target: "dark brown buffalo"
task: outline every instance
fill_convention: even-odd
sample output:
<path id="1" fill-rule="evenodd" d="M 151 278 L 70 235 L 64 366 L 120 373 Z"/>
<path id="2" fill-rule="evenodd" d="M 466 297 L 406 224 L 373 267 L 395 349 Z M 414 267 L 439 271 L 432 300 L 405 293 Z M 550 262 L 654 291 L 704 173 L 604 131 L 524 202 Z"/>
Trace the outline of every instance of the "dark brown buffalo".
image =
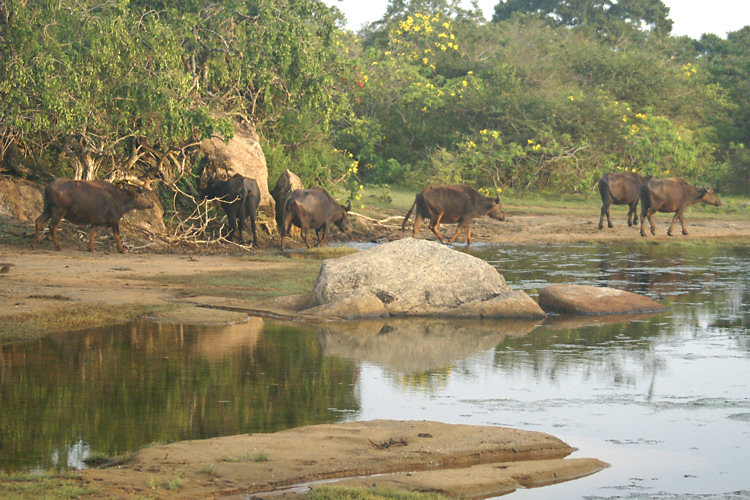
<path id="1" fill-rule="evenodd" d="M 243 230 L 245 226 L 245 220 L 249 216 L 251 220 L 251 228 L 253 236 L 253 246 L 257 246 L 257 238 L 256 225 L 257 211 L 260 201 L 260 192 L 257 182 L 253 179 L 244 177 L 240 174 L 236 174 L 227 180 L 210 179 L 202 193 L 204 198 L 214 198 L 218 200 L 228 220 L 230 231 L 228 236 L 231 240 L 238 234 L 238 242 L 243 243 Z"/>
<path id="2" fill-rule="evenodd" d="M 345 206 L 341 205 L 334 200 L 327 191 L 318 187 L 303 189 L 294 190 L 287 198 L 284 205 L 282 225 L 280 230 L 281 236 L 281 248 L 284 252 L 284 237 L 288 235 L 292 224 L 300 228 L 305 244 L 309 249 L 308 234 L 309 229 L 315 229 L 319 246 L 323 245 L 327 238 L 329 226 L 334 223 L 342 231 L 346 231 L 346 216 L 351 207 L 351 201 Z"/>
<path id="3" fill-rule="evenodd" d="M 423 219 L 427 218 L 431 221 L 429 227 L 441 242 L 445 242 L 438 230 L 439 223 L 459 223 L 456 232 L 448 243 L 453 243 L 462 231 L 466 231 L 467 245 L 471 244 L 470 222 L 475 218 L 486 215 L 497 220 L 505 220 L 502 212 L 499 197 L 493 198 L 485 197 L 469 186 L 463 185 L 452 185 L 448 186 L 431 186 L 416 195 L 414 203 L 405 216 L 402 225 L 402 231 L 416 205 L 415 219 L 413 229 L 413 237 L 416 237 L 421 226 Z"/>
<path id="4" fill-rule="evenodd" d="M 145 193 L 142 186 L 123 185 L 117 186 L 105 181 L 79 181 L 63 179 L 56 179 L 46 186 L 44 194 L 44 209 L 36 221 L 35 239 L 31 247 L 36 248 L 44 222 L 51 219 L 50 226 L 52 240 L 57 250 L 62 250 L 57 235 L 57 231 L 63 219 L 79 225 L 91 225 L 89 251 L 94 252 L 93 245 L 98 226 L 111 226 L 119 253 L 125 253 L 120 237 L 119 222 L 124 214 L 135 209 L 153 209 L 154 203 Z"/>
<path id="5" fill-rule="evenodd" d="M 644 222 L 647 217 L 649 221 L 651 234 L 655 234 L 655 226 L 652 216 L 657 211 L 670 213 L 674 212 L 675 214 L 667 232 L 671 237 L 673 226 L 679 217 L 682 228 L 682 234 L 687 236 L 688 232 L 685 227 L 683 216 L 684 211 L 690 206 L 698 202 L 719 206 L 721 202 L 711 188 L 694 186 L 679 178 L 667 178 L 663 179 L 652 179 L 641 187 L 641 219 L 640 232 L 641 236 L 646 236 L 644 229 Z"/>
<path id="6" fill-rule="evenodd" d="M 597 185 L 601 196 L 602 202 L 599 225 L 599 230 L 603 229 L 603 219 L 606 214 L 609 229 L 613 227 L 610 218 L 609 208 L 611 204 L 620 205 L 626 204 L 629 205 L 628 216 L 628 227 L 638 224 L 637 206 L 640 198 L 640 192 L 641 186 L 651 178 L 651 176 L 642 176 L 634 172 L 619 172 L 606 174 L 598 181 Z"/>

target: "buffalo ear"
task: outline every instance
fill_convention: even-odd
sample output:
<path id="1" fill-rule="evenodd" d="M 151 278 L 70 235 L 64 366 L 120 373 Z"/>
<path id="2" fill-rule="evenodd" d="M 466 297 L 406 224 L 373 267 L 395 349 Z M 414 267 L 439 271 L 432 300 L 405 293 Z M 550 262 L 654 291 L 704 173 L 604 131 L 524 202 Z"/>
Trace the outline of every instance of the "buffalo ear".
<path id="1" fill-rule="evenodd" d="M 352 203 L 351 199 L 349 200 L 348 201 L 346 207 L 345 207 L 347 212 L 349 212 L 350 211 L 352 207 Z"/>

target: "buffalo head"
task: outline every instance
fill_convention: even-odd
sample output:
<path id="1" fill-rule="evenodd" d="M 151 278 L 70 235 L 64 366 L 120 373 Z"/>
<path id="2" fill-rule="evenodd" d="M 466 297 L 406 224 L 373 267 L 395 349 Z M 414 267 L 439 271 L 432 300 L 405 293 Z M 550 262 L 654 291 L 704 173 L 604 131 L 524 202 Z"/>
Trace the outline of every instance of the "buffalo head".
<path id="1" fill-rule="evenodd" d="M 502 212 L 499 194 L 495 199 L 491 200 L 491 205 L 489 209 L 486 213 L 488 217 L 501 221 L 505 220 L 504 214 Z"/>
<path id="2" fill-rule="evenodd" d="M 120 185 L 121 189 L 129 194 L 133 199 L 135 203 L 135 209 L 141 210 L 146 209 L 152 209 L 154 206 L 154 202 L 148 194 L 152 192 L 146 186 L 144 183 L 135 184 L 127 182 Z M 148 186 L 153 185 L 149 183 Z"/>
<path id="3" fill-rule="evenodd" d="M 702 195 L 700 199 L 702 202 L 716 206 L 720 206 L 721 202 L 717 195 L 714 192 L 712 188 L 708 187 L 702 187 L 701 190 Z"/>
<path id="4" fill-rule="evenodd" d="M 346 232 L 350 230 L 350 225 L 348 221 L 347 213 L 351 210 L 352 206 L 351 200 L 349 200 L 346 206 L 340 204 L 339 207 L 341 212 L 339 216 L 334 220 L 334 222 L 341 232 Z"/>

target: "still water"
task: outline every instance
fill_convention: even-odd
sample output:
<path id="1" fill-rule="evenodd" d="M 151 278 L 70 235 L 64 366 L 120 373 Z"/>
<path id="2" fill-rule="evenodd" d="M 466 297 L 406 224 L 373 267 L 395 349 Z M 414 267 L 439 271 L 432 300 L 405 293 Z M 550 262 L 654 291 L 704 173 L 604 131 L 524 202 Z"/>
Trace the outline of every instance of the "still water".
<path id="1" fill-rule="evenodd" d="M 671 307 L 667 313 L 624 320 L 554 318 L 543 323 L 482 321 L 373 321 L 321 327 L 282 324 L 255 318 L 244 324 L 211 329 L 139 322 L 116 328 L 53 336 L 31 343 L 0 347 L 0 469 L 83 466 L 81 460 L 90 453 L 119 454 L 153 443 L 249 432 L 268 432 L 301 425 L 363 419 L 425 419 L 464 424 L 509 426 L 552 433 L 580 450 L 572 456 L 591 456 L 611 463 L 610 468 L 586 478 L 539 489 L 517 491 L 509 497 L 537 499 L 655 495 L 718 494 L 740 491 L 742 499 L 750 495 L 750 247 L 745 245 L 675 245 L 634 243 L 630 245 L 474 246 L 470 252 L 494 264 L 513 287 L 523 289 L 535 297 L 539 288 L 552 283 L 598 284 L 642 293 Z"/>

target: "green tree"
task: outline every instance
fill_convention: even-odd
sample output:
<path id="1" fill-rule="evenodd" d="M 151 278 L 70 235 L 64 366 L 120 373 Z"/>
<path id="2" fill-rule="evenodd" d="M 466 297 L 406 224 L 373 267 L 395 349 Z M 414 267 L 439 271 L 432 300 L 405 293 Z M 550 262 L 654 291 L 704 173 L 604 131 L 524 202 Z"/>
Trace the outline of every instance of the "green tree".
<path id="1" fill-rule="evenodd" d="M 705 66 L 709 80 L 726 91 L 731 113 L 720 114 L 712 117 L 716 129 L 718 156 L 725 162 L 728 172 L 724 182 L 725 187 L 737 192 L 746 193 L 750 190 L 750 152 L 747 147 L 750 143 L 750 75 L 750 25 L 728 35 L 726 41 L 714 35 L 705 35 L 695 45 L 701 55 L 706 61 Z"/>
<path id="2" fill-rule="evenodd" d="M 669 8 L 660 0 L 502 0 L 495 7 L 493 21 L 497 22 L 510 19 L 513 15 L 518 13 L 539 16 L 557 26 L 572 27 L 594 27 L 600 34 L 616 38 L 623 33 L 641 31 L 645 29 L 667 36 L 672 30 L 672 21 L 668 18 Z"/>

